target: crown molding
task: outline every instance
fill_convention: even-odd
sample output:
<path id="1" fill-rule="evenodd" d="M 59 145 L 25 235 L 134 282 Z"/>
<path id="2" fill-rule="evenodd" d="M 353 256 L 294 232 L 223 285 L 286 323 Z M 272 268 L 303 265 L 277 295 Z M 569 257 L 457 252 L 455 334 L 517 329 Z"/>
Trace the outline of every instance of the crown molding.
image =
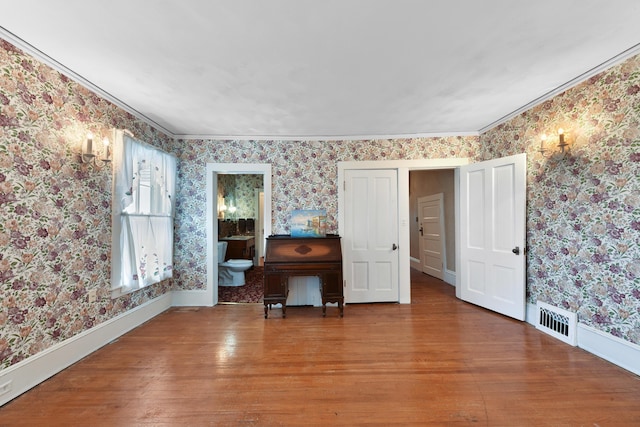
<path id="1" fill-rule="evenodd" d="M 396 139 L 419 138 L 428 138 L 468 136 L 479 136 L 479 132 L 474 131 L 400 134 L 387 134 L 383 135 L 373 134 L 351 135 L 319 135 L 315 136 L 301 135 L 226 135 L 204 134 L 175 134 L 166 128 L 130 106 L 93 83 L 14 34 L 0 26 L 0 36 L 21 50 L 43 63 L 97 94 L 150 126 L 160 130 L 168 136 L 174 139 L 189 140 L 245 140 L 268 141 L 325 141 L 358 140 Z"/>
<path id="2" fill-rule="evenodd" d="M 267 141 L 325 141 L 358 140 L 409 139 L 478 136 L 494 128 L 531 109 L 619 63 L 640 53 L 640 43 L 635 45 L 628 49 L 549 92 L 537 98 L 495 121 L 475 131 L 414 133 L 400 134 L 368 134 L 346 135 L 229 135 L 203 134 L 176 134 L 114 96 L 33 46 L 4 28 L 0 26 L 0 36 L 28 54 L 83 86 L 152 127 L 161 131 L 171 138 L 185 140 L 244 140 Z"/>
<path id="3" fill-rule="evenodd" d="M 478 132 L 482 134 L 537 106 L 569 89 L 574 87 L 594 76 L 622 62 L 627 59 L 640 53 L 640 43 L 639 43 L 582 74 L 567 82 L 553 90 L 539 97 L 497 120 L 482 128 Z"/>
<path id="4" fill-rule="evenodd" d="M 373 140 L 407 139 L 430 138 L 460 137 L 471 136 L 479 136 L 481 133 L 474 131 L 462 131 L 460 132 L 413 133 L 409 134 L 368 134 L 346 135 L 253 135 L 218 135 L 196 134 L 179 134 L 174 136 L 174 138 L 184 140 L 240 140 L 263 141 L 336 141 Z"/>
<path id="5" fill-rule="evenodd" d="M 64 75 L 70 79 L 92 91 L 98 95 L 152 127 L 161 131 L 170 137 L 175 139 L 174 134 L 163 126 L 159 124 L 101 88 L 82 76 L 76 73 L 64 65 L 4 28 L 0 26 L 0 36 L 15 46 L 36 59 Z"/>

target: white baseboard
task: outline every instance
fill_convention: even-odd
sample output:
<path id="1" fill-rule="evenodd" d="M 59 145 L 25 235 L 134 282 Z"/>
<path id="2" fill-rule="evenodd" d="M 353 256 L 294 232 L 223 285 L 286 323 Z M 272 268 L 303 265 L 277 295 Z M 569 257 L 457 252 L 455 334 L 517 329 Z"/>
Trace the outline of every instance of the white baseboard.
<path id="1" fill-rule="evenodd" d="M 1 406 L 95 351 L 171 307 L 171 294 L 166 294 L 146 303 L 53 346 L 36 355 L 30 357 L 0 372 L 0 389 L 4 389 L 5 384 L 7 391 L 0 396 L 0 406 Z"/>
<path id="2" fill-rule="evenodd" d="M 610 362 L 637 375 L 640 375 L 640 346 L 624 340 L 586 325 L 578 323 L 577 328 L 577 346 L 584 350 Z M 526 322 L 532 324 L 535 328 L 537 308 L 535 304 L 528 303 L 526 311 Z"/>
<path id="3" fill-rule="evenodd" d="M 172 291 L 172 306 L 177 307 L 204 306 L 209 307 L 213 306 L 213 300 L 210 292 L 205 290 L 187 290 L 183 291 Z"/>
<path id="4" fill-rule="evenodd" d="M 443 281 L 453 286 L 457 285 L 456 284 L 456 272 L 452 271 L 445 268 L 443 272 Z M 421 271 L 421 264 L 420 260 L 410 256 L 410 267 L 416 270 Z"/>
<path id="5" fill-rule="evenodd" d="M 537 323 L 536 320 L 537 307 L 536 304 L 526 303 L 525 321 L 528 323 L 534 326 L 535 327 Z"/>
<path id="6" fill-rule="evenodd" d="M 119 337 L 163 312 L 172 306 L 190 306 L 201 305 L 204 291 L 185 291 L 166 294 L 96 326 L 4 370 L 0 371 L 0 390 L 7 389 L 0 397 L 1 406 Z M 578 328 L 578 346 L 591 353 L 635 374 L 640 376 L 640 346 L 579 323 Z M 526 322 L 535 326 L 536 305 L 527 303 Z M 455 273 L 446 271 L 453 274 L 455 284 Z"/>
<path id="7" fill-rule="evenodd" d="M 640 346 L 603 332 L 589 326 L 578 323 L 577 334 L 578 342 L 578 346 L 591 353 L 635 374 L 640 376 Z"/>
<path id="8" fill-rule="evenodd" d="M 444 273 L 443 280 L 447 283 L 453 286 L 456 286 L 456 273 L 453 271 L 446 269 L 445 268 Z"/>

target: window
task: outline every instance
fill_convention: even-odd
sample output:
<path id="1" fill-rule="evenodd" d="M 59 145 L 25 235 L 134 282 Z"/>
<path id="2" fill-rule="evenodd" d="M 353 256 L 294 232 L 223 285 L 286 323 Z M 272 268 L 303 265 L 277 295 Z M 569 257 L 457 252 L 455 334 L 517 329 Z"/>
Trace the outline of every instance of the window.
<path id="1" fill-rule="evenodd" d="M 112 270 L 112 297 L 116 297 L 172 277 L 173 241 L 173 225 L 175 194 L 176 158 L 154 147 L 136 140 L 123 131 L 118 130 L 115 137 L 114 148 L 114 187 L 112 204 L 113 211 Z"/>

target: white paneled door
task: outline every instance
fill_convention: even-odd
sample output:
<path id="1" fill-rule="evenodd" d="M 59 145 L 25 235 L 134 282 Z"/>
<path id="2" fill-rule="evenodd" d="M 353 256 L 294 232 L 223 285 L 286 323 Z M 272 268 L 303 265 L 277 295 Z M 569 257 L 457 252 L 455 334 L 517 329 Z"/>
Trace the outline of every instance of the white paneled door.
<path id="1" fill-rule="evenodd" d="M 443 279 L 444 261 L 444 240 L 443 193 L 418 198 L 419 226 L 420 237 L 419 241 L 420 257 L 422 268 L 422 272 L 437 278 Z"/>
<path id="2" fill-rule="evenodd" d="M 345 222 L 343 237 L 344 277 L 346 282 L 345 303 L 394 302 L 399 301 L 398 274 L 398 230 L 397 169 L 383 169 L 381 170 L 345 170 L 345 210 L 344 214 Z"/>
<path id="3" fill-rule="evenodd" d="M 460 167 L 460 264 L 461 270 L 460 295 L 463 300 L 520 320 L 525 320 L 525 264 L 526 198 L 526 153 Z"/>

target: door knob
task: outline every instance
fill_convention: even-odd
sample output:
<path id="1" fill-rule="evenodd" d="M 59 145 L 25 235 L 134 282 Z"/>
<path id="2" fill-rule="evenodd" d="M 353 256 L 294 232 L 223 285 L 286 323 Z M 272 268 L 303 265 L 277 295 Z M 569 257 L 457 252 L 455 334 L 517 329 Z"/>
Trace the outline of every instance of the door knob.
<path id="1" fill-rule="evenodd" d="M 512 252 L 516 255 L 519 255 L 520 254 L 520 250 L 518 246 L 516 246 L 513 250 L 512 248 Z"/>
<path id="2" fill-rule="evenodd" d="M 398 246 L 394 243 L 392 246 L 392 250 L 394 250 L 394 251 L 398 249 Z"/>
<path id="3" fill-rule="evenodd" d="M 423 235 L 423 227 L 420 227 L 419 231 L 421 235 L 422 237 Z"/>

